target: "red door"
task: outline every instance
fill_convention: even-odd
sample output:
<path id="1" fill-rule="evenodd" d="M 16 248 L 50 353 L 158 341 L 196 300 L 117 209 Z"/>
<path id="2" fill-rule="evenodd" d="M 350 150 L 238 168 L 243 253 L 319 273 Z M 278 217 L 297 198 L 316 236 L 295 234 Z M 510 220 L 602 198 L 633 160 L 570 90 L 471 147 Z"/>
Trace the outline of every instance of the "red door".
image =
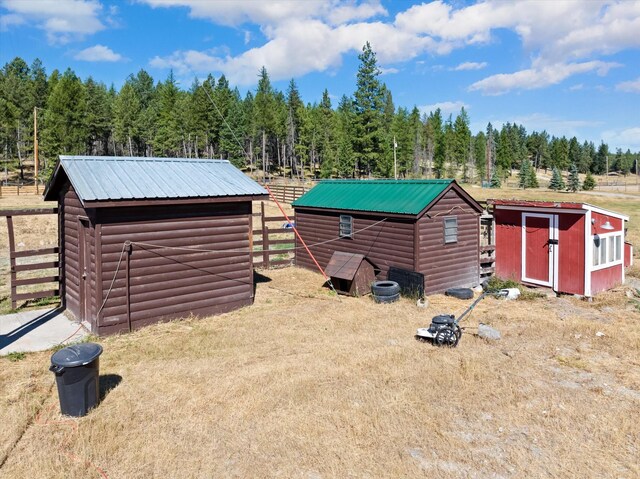
<path id="1" fill-rule="evenodd" d="M 545 286 L 554 286 L 554 246 L 557 236 L 557 216 L 553 215 L 526 213 L 522 213 L 522 281 Z"/>

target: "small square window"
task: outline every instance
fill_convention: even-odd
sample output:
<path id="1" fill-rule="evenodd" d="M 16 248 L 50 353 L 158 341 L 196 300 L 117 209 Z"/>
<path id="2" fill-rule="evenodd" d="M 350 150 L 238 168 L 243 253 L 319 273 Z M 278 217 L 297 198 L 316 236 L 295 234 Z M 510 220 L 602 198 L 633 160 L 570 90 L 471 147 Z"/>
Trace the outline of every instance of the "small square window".
<path id="1" fill-rule="evenodd" d="M 352 216 L 344 215 L 340 215 L 339 226 L 339 236 L 346 238 L 353 238 L 353 220 Z"/>
<path id="2" fill-rule="evenodd" d="M 457 217 L 444 217 L 444 244 L 453 243 L 457 243 L 457 238 L 458 230 Z"/>

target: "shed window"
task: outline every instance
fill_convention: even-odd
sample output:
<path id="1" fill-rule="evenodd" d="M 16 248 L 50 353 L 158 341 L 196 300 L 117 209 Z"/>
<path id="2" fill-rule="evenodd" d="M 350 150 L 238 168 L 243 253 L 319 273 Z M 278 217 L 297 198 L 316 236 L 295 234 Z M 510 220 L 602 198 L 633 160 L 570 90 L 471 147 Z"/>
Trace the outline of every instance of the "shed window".
<path id="1" fill-rule="evenodd" d="M 458 228 L 457 217 L 444 217 L 444 244 L 452 243 L 457 243 Z"/>
<path id="2" fill-rule="evenodd" d="M 346 215 L 340 215 L 339 228 L 339 236 L 346 238 L 353 238 L 353 220 L 352 216 Z"/>
<path id="3" fill-rule="evenodd" d="M 623 252 L 622 247 L 622 233 L 620 232 L 604 235 L 595 235 L 593 238 L 593 265 L 596 269 L 605 268 L 622 262 L 622 258 Z"/>

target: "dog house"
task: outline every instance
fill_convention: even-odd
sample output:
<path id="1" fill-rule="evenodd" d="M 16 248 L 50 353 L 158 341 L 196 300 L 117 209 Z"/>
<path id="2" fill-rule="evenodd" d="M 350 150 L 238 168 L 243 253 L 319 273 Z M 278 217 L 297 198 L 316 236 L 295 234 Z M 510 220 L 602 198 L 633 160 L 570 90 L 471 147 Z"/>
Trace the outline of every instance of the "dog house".
<path id="1" fill-rule="evenodd" d="M 371 292 L 371 284 L 375 279 L 375 267 L 364 255 L 360 254 L 340 252 L 335 251 L 324 272 L 330 277 L 335 290 L 339 293 L 354 296 L 361 296 Z"/>
<path id="2" fill-rule="evenodd" d="M 45 201 L 58 201 L 59 219 L 61 298 L 64 307 L 99 335 L 131 330 L 158 321 L 195 315 L 202 316 L 220 313 L 251 304 L 253 300 L 253 269 L 251 252 L 252 200 L 266 198 L 266 191 L 227 161 L 212 160 L 118 157 L 62 156 L 45 191 Z"/>
<path id="3" fill-rule="evenodd" d="M 326 268 L 335 252 L 363 255 L 376 267 L 376 280 L 387 280 L 391 266 L 424 274 L 424 294 L 443 292 L 448 288 L 476 286 L 479 282 L 480 269 L 479 256 L 479 219 L 483 209 L 470 195 L 453 180 L 326 180 L 320 182 L 312 189 L 293 203 L 298 231 L 321 266 Z M 315 263 L 303 247 L 297 243 L 296 265 L 315 270 Z"/>
<path id="4" fill-rule="evenodd" d="M 625 223 L 627 216 L 584 203 L 508 200 L 489 200 L 495 220 L 495 254 L 496 276 L 503 278 L 509 278 L 528 284 L 552 288 L 556 292 L 590 296 L 623 283 L 625 279 L 624 265 L 631 247 L 625 247 Z"/>

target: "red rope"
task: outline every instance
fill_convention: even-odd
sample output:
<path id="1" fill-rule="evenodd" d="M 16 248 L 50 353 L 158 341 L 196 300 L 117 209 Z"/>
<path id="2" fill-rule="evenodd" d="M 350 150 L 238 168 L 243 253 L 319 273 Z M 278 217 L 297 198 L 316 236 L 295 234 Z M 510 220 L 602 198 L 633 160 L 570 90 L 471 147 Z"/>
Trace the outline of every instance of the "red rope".
<path id="1" fill-rule="evenodd" d="M 269 194 L 271 198 L 276 204 L 288 222 L 291 226 L 296 235 L 301 242 L 307 252 L 323 276 L 326 281 L 329 281 L 329 283 L 332 287 L 330 279 L 326 274 L 323 269 L 319 264 L 302 238 L 297 229 L 295 225 L 290 219 L 281 206 L 271 191 L 269 187 L 265 185 L 265 187 Z"/>

